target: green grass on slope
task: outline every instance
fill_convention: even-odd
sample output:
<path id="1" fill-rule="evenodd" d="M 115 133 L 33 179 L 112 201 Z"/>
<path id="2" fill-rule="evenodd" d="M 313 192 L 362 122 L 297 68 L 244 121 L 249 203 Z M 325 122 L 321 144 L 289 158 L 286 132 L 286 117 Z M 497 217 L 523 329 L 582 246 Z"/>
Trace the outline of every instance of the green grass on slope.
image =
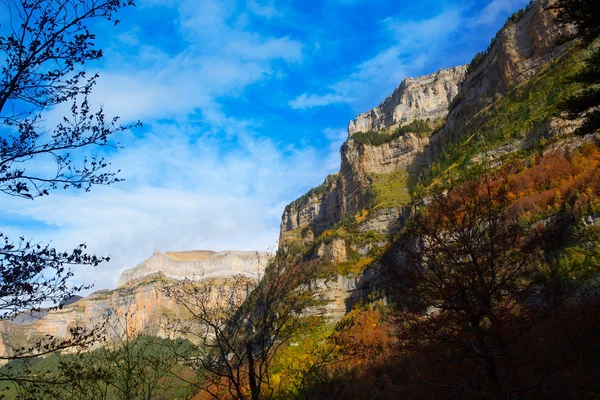
<path id="1" fill-rule="evenodd" d="M 526 82 L 518 86 L 478 113 L 467 126 L 461 138 L 456 142 L 446 146 L 434 164 L 422 174 L 422 185 L 425 187 L 461 177 L 469 166 L 473 165 L 473 157 L 485 151 L 492 151 L 508 143 L 536 136 L 538 132 L 543 132 L 548 123 L 560 114 L 558 104 L 578 90 L 580 86 L 570 81 L 569 77 L 582 67 L 587 51 L 575 46 L 562 56 L 552 62 L 542 71 Z"/>
<path id="2" fill-rule="evenodd" d="M 370 174 L 372 183 L 369 189 L 372 196 L 372 209 L 383 208 L 398 208 L 406 205 L 410 203 L 411 199 L 408 189 L 408 183 L 409 177 L 406 170 L 402 170 L 388 174 Z"/>

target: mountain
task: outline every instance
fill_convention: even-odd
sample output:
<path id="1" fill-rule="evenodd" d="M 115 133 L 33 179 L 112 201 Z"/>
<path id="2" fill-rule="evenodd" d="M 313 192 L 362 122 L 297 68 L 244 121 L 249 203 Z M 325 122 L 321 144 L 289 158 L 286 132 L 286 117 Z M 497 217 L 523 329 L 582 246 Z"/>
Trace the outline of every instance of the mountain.
<path id="1" fill-rule="evenodd" d="M 420 188 L 458 171 L 459 164 L 465 168 L 483 161 L 497 163 L 512 154 L 534 148 L 541 141 L 557 140 L 553 148 L 578 146 L 582 140 L 572 136 L 563 141 L 562 136 L 572 133 L 577 124 L 563 119 L 557 105 L 575 90 L 566 77 L 580 62 L 580 56 L 564 38 L 573 32 L 573 27 L 557 24 L 551 0 L 542 0 L 534 3 L 524 12 L 516 13 L 497 34 L 486 51 L 478 55 L 470 65 L 441 70 L 425 76 L 405 79 L 380 105 L 355 117 L 348 125 L 348 138 L 340 148 L 341 166 L 339 173 L 328 176 L 322 185 L 311 190 L 288 205 L 283 212 L 280 228 L 279 248 L 304 253 L 304 260 L 316 260 L 340 275 L 330 278 L 331 289 L 338 300 L 345 299 L 347 312 L 377 284 L 381 256 L 391 245 L 395 235 L 419 204 L 414 202 L 411 195 Z"/>
<path id="2" fill-rule="evenodd" d="M 269 253 L 254 251 L 205 251 L 161 252 L 157 250 L 153 255 L 136 266 L 123 272 L 115 290 L 100 290 L 85 298 L 76 297 L 64 303 L 62 309 L 19 315 L 15 320 L 0 321 L 0 354 L 6 356 L 13 354 L 13 350 L 21 347 L 48 334 L 58 338 L 68 338 L 70 329 L 77 327 L 93 328 L 105 322 L 110 314 L 133 313 L 131 329 L 137 332 L 162 337 L 170 337 L 170 333 L 165 331 L 164 326 L 166 322 L 181 318 L 185 319 L 185 311 L 164 294 L 163 288 L 174 280 L 189 279 L 201 282 L 207 279 L 214 278 L 225 281 L 235 275 L 241 274 L 254 279 L 260 279 L 270 257 Z"/>
<path id="3" fill-rule="evenodd" d="M 578 89 L 567 77 L 582 64 L 584 50 L 562 39 L 574 31 L 571 27 L 557 24 L 551 0 L 539 0 L 523 12 L 515 14 L 498 33 L 487 50 L 477 55 L 470 64 L 437 71 L 425 76 L 405 79 L 380 105 L 355 117 L 348 125 L 348 138 L 340 148 L 341 166 L 339 172 L 325 178 L 323 184 L 311 190 L 285 207 L 280 224 L 279 250 L 297 255 L 300 262 L 318 265 L 322 273 L 309 289 L 327 300 L 323 305 L 306 313 L 320 318 L 327 324 L 343 319 L 358 305 L 389 290 L 389 279 L 380 272 L 387 266 L 404 267 L 397 234 L 417 209 L 429 200 L 418 194 L 442 182 L 453 182 L 482 165 L 502 165 L 509 160 L 521 161 L 580 147 L 584 139 L 571 134 L 579 122 L 564 119 L 557 105 Z M 185 311 L 163 295 L 164 284 L 181 279 L 201 280 L 216 277 L 225 280 L 237 274 L 259 278 L 269 260 L 267 253 L 194 251 L 157 253 L 123 274 L 115 290 L 98 292 L 65 305 L 62 309 L 19 318 L 0 323 L 0 351 L 4 354 L 45 333 L 64 338 L 71 326 L 99 324 L 110 310 L 121 312 L 135 306 L 135 328 L 140 332 L 169 337 L 160 324 L 168 319 L 185 318 Z M 305 342 L 324 340 L 306 334 Z M 586 140 L 598 140 L 593 135 Z"/>

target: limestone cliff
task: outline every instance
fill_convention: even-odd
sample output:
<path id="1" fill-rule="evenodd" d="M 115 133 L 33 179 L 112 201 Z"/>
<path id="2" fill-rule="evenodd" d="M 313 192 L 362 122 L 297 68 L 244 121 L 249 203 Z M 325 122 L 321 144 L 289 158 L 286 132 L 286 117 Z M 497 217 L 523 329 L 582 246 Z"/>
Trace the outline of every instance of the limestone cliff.
<path id="1" fill-rule="evenodd" d="M 410 132 L 385 144 L 375 146 L 359 142 L 350 137 L 341 147 L 340 214 L 343 216 L 355 213 L 366 207 L 371 199 L 368 190 L 372 183 L 372 174 L 391 174 L 411 167 L 417 154 L 422 153 L 430 140 L 426 137 L 421 138 Z"/>
<path id="2" fill-rule="evenodd" d="M 161 273 L 168 279 L 186 279 L 199 280 L 214 277 L 225 277 L 239 274 L 254 277 L 262 275 L 269 258 L 268 253 L 260 252 L 225 251 L 217 253 L 207 251 L 185 252 L 168 252 L 164 254 L 156 250 L 151 257 L 131 269 L 124 271 L 118 283 L 118 288 L 156 273 Z"/>
<path id="3" fill-rule="evenodd" d="M 132 315 L 132 325 L 131 329 L 141 333 L 165 337 L 169 336 L 162 328 L 168 317 L 174 319 L 182 317 L 184 311 L 163 294 L 160 289 L 165 282 L 164 277 L 156 275 L 153 279 L 130 288 L 120 288 L 111 291 L 103 290 L 65 306 L 60 310 L 44 311 L 30 315 L 23 315 L 12 321 L 1 321 L 0 326 L 0 353 L 5 356 L 13 353 L 13 349 L 19 348 L 47 335 L 59 338 L 67 338 L 71 328 L 82 327 L 89 329 L 100 326 L 107 320 L 109 313 L 122 314 L 126 311 Z"/>
<path id="4" fill-rule="evenodd" d="M 498 33 L 483 62 L 474 69 L 463 66 L 443 70 L 421 77 L 405 79 L 395 91 L 383 103 L 369 111 L 358 115 L 348 126 L 348 138 L 341 148 L 341 169 L 333 184 L 326 181 L 320 188 L 314 189 L 288 206 L 282 217 L 280 237 L 280 247 L 289 239 L 300 239 L 308 243 L 344 218 L 369 206 L 372 200 L 373 174 L 391 174 L 404 170 L 413 176 L 436 159 L 444 145 L 461 135 L 468 125 L 477 124 L 477 113 L 504 94 L 534 75 L 565 51 L 566 45 L 560 39 L 570 28 L 560 27 L 555 23 L 554 12 L 547 7 L 554 0 L 539 0 L 518 22 L 508 24 Z M 389 134 L 396 128 L 424 119 L 443 120 L 443 124 L 430 135 L 419 135 L 409 132 L 382 144 L 373 145 L 356 140 L 356 133 L 374 131 Z M 378 227 L 384 232 L 389 232 L 395 224 L 392 220 L 373 225 L 368 219 L 361 223 Z M 392 218 L 397 218 L 398 212 L 380 212 L 369 215 L 388 215 Z"/>
<path id="5" fill-rule="evenodd" d="M 416 155 L 423 152 L 429 141 L 428 137 L 420 137 L 410 132 L 381 145 L 371 145 L 358 141 L 353 137 L 354 133 L 387 128 L 392 128 L 419 120 L 438 120 L 446 116 L 449 105 L 457 93 L 459 82 L 464 77 L 465 67 L 455 67 L 422 77 L 405 79 L 392 95 L 379 106 L 366 113 L 360 114 L 348 127 L 349 138 L 341 147 L 341 166 L 340 173 L 331 176 L 319 187 L 312 190 L 286 207 L 282 218 L 280 234 L 280 246 L 290 239 L 301 239 L 309 242 L 346 216 L 365 208 L 371 199 L 369 191 L 372 174 L 390 174 L 406 168 L 412 165 Z"/>
<path id="6" fill-rule="evenodd" d="M 217 252 L 207 251 L 165 252 L 155 251 L 152 256 L 132 269 L 124 271 L 115 290 L 101 290 L 85 298 L 75 299 L 64 304 L 62 310 L 44 311 L 32 315 L 24 314 L 11 321 L 0 321 L 0 355 L 12 355 L 13 350 L 47 334 L 59 338 L 68 337 L 69 329 L 77 327 L 93 328 L 102 324 L 110 313 L 122 315 L 127 310 L 132 316 L 131 329 L 137 332 L 168 338 L 169 334 L 164 328 L 166 321 L 187 317 L 184 309 L 166 297 L 161 289 L 174 279 L 193 279 L 199 281 L 210 278 L 215 278 L 223 282 L 235 275 L 259 278 L 263 273 L 270 256 L 266 252 L 238 251 L 229 251 Z"/>
<path id="7" fill-rule="evenodd" d="M 533 76 L 564 52 L 567 46 L 563 38 L 572 33 L 572 27 L 557 24 L 555 18 L 556 11 L 547 9 L 556 0 L 538 0 L 519 22 L 508 25 L 497 34 L 490 47 L 487 55 L 482 62 L 467 74 L 459 89 L 459 100 L 450 112 L 442 129 L 431 138 L 430 157 L 434 158 L 446 144 L 464 132 L 467 124 L 474 125 L 478 123 L 477 114 L 501 96 Z"/>
<path id="8" fill-rule="evenodd" d="M 377 107 L 359 115 L 349 123 L 348 129 L 349 137 L 358 132 L 364 132 L 372 130 L 377 130 L 397 124 L 405 124 L 420 119 L 424 120 L 429 119 L 433 120 L 444 118 L 447 113 L 448 105 L 457 94 L 459 84 L 464 78 L 467 66 L 458 66 L 448 69 L 441 70 L 425 76 L 414 78 L 406 78 L 388 98 Z"/>
<path id="9" fill-rule="evenodd" d="M 340 218 L 340 175 L 337 174 L 328 176 L 322 185 L 312 190 L 286 207 L 284 211 L 280 228 L 280 236 L 279 241 L 281 245 L 289 240 L 299 240 L 311 242 L 316 234 L 318 235 L 331 226 L 334 222 Z"/>

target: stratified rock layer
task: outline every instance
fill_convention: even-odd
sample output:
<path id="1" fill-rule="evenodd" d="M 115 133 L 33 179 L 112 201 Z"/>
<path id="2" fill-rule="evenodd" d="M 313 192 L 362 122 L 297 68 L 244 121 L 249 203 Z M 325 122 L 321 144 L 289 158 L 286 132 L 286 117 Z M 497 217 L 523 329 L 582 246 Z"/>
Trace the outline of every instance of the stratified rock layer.
<path id="1" fill-rule="evenodd" d="M 117 286 L 121 287 L 155 273 L 161 273 L 169 279 L 183 279 L 200 280 L 212 277 L 229 277 L 235 275 L 244 275 L 250 277 L 257 277 L 262 275 L 269 259 L 268 253 L 247 251 L 225 251 L 217 253 L 205 251 L 187 252 L 168 252 L 164 254 L 156 250 L 151 257 L 131 269 L 124 271 Z"/>
<path id="2" fill-rule="evenodd" d="M 327 239 L 328 235 L 343 235 L 345 223 L 358 224 L 357 232 L 391 235 L 399 230 L 410 210 L 409 202 L 386 203 L 370 202 L 375 174 L 386 174 L 391 178 L 403 174 L 416 181 L 420 172 L 434 162 L 447 144 L 453 142 L 467 132 L 474 132 L 485 120 L 483 110 L 507 93 L 538 73 L 551 62 L 564 54 L 568 45 L 562 39 L 572 33 L 572 27 L 557 25 L 554 11 L 549 6 L 556 0 L 538 0 L 517 23 L 509 23 L 498 34 L 482 63 L 470 71 L 464 66 L 441 71 L 422 77 L 405 79 L 389 98 L 377 107 L 356 117 L 348 126 L 348 138 L 341 148 L 341 169 L 334 182 L 328 182 L 291 203 L 283 212 L 280 235 L 280 248 L 301 241 L 309 259 L 319 258 L 322 263 L 329 264 L 344 260 L 341 243 Z M 373 264 L 355 279 L 345 275 L 319 283 L 319 289 L 332 299 L 331 308 L 320 312 L 331 315 L 339 312 L 369 288 Z M 370 135 L 356 136 L 358 132 L 376 131 L 380 134 L 390 134 L 396 127 L 427 119 L 440 125 L 429 136 L 417 135 L 410 132 L 380 145 L 368 145 Z M 364 247 L 354 249 L 362 256 L 367 258 L 369 248 Z M 346 237 L 346 248 L 352 248 L 352 238 Z M 555 121 L 549 121 L 549 128 L 556 127 Z M 335 231 L 323 233 L 336 226 Z M 335 242 L 335 257 L 332 247 Z M 505 151 L 516 151 L 508 147 Z M 315 240 L 318 246 L 311 245 Z"/>
<path id="3" fill-rule="evenodd" d="M 436 120 L 447 116 L 448 105 L 457 94 L 459 89 L 459 85 L 466 73 L 466 66 L 458 66 L 438 71 L 429 75 L 415 78 L 406 78 L 391 95 L 380 105 L 367 112 L 358 115 L 354 120 L 349 123 L 348 132 L 350 136 L 357 132 L 364 132 L 372 130 L 377 130 L 397 124 L 406 124 L 419 119 L 425 120 L 427 119 Z"/>
<path id="4" fill-rule="evenodd" d="M 225 251 L 221 252 L 205 251 L 165 252 L 155 251 L 152 256 L 135 267 L 124 272 L 121 277 L 117 289 L 99 291 L 85 298 L 75 299 L 66 303 L 61 310 L 44 311 L 31 315 L 23 314 L 11 321 L 0 321 L 0 354 L 5 356 L 13 354 L 15 349 L 25 346 L 44 336 L 49 335 L 59 338 L 67 338 L 71 328 L 80 327 L 91 329 L 99 326 L 106 321 L 109 315 L 130 315 L 129 328 L 134 332 L 169 338 L 172 333 L 164 330 L 166 323 L 178 319 L 186 319 L 187 314 L 184 308 L 165 295 L 163 288 L 174 280 L 187 279 L 198 281 L 212 278 L 221 285 L 227 285 L 233 276 L 242 275 L 249 278 L 260 279 L 271 256 L 266 252 L 244 251 Z M 109 330 L 108 335 L 115 333 Z"/>
<path id="5" fill-rule="evenodd" d="M 472 128 L 477 122 L 477 113 L 501 96 L 537 73 L 552 60 L 564 53 L 566 46 L 561 40 L 572 28 L 557 25 L 555 19 L 555 11 L 548 9 L 553 0 L 538 0 L 519 22 L 508 25 L 500 31 L 486 58 L 475 70 L 468 73 L 465 66 L 451 68 L 418 78 L 407 78 L 400 85 L 382 104 L 365 113 L 358 115 L 348 126 L 349 137 L 341 148 L 341 169 L 334 184 L 324 185 L 325 190 L 311 192 L 290 204 L 283 212 L 280 235 L 280 246 L 284 246 L 288 239 L 298 239 L 299 230 L 303 228 L 302 240 L 309 241 L 344 218 L 362 209 L 369 201 L 370 174 L 388 174 L 404 169 L 415 175 L 435 160 L 445 145 L 463 133 L 468 122 Z M 429 137 L 418 137 L 410 132 L 390 142 L 377 146 L 361 143 L 352 138 L 355 133 L 404 125 L 420 119 L 440 120 L 445 118 L 445 123 Z M 382 221 L 380 212 L 380 221 L 370 226 L 381 227 L 382 232 L 390 233 L 390 226 L 397 226 L 394 221 Z M 449 106 L 456 98 L 457 104 L 448 112 Z M 393 219 L 399 213 L 389 212 Z"/>

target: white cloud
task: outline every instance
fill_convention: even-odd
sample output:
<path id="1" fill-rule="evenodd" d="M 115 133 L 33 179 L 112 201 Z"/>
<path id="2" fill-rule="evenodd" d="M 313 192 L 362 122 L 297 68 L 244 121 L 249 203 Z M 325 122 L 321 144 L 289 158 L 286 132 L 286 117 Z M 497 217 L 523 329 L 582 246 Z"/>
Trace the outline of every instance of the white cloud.
<path id="1" fill-rule="evenodd" d="M 330 94 L 320 95 L 310 94 L 304 93 L 288 103 L 294 109 L 305 109 L 320 106 L 324 106 L 339 103 L 345 103 L 349 100 L 343 96 L 339 94 Z"/>
<path id="2" fill-rule="evenodd" d="M 269 19 L 276 17 L 280 17 L 284 15 L 281 11 L 276 8 L 272 1 L 267 1 L 251 0 L 247 3 L 249 9 L 256 15 Z"/>
<path id="3" fill-rule="evenodd" d="M 117 36 L 118 45 L 110 46 L 105 57 L 106 66 L 100 72 L 100 79 L 92 97 L 95 104 L 103 104 L 107 115 L 120 115 L 124 121 L 139 120 L 148 123 L 155 119 L 176 118 L 181 121 L 194 112 L 210 112 L 218 107 L 218 97 L 238 95 L 250 85 L 266 79 L 278 79 L 286 75 L 281 72 L 281 65 L 299 63 L 302 59 L 303 44 L 286 36 L 270 36 L 251 31 L 236 22 L 235 8 L 232 2 L 209 0 L 199 1 L 186 0 L 178 2 L 158 1 L 143 2 L 142 6 L 145 11 L 157 6 L 174 8 L 178 16 L 178 20 L 170 21 L 179 36 L 171 34 L 170 40 L 178 40 L 177 54 L 169 54 L 172 44 L 152 43 L 140 36 L 139 26 Z M 56 111 L 63 116 L 64 108 Z M 132 45 L 124 50 L 122 44 Z"/>
<path id="4" fill-rule="evenodd" d="M 446 38 L 461 27 L 461 22 L 463 18 L 459 9 L 455 8 L 448 8 L 438 15 L 428 19 L 407 21 L 402 19 L 394 18 L 388 18 L 382 22 L 387 30 L 393 33 L 399 46 L 411 46 L 407 51 L 414 52 L 423 50 L 422 46 L 428 46 L 437 45 L 439 41 Z"/>
<path id="5" fill-rule="evenodd" d="M 275 244 L 278 237 L 281 214 L 286 203 L 292 200 L 290 193 L 299 194 L 308 188 L 306 183 L 319 182 L 335 166 L 323 163 L 321 154 L 311 147 L 279 149 L 270 139 L 258 137 L 247 131 L 242 131 L 236 138 L 236 148 L 227 151 L 223 150 L 223 136 L 198 135 L 197 128 L 190 124 L 157 124 L 146 138 L 123 137 L 126 148 L 112 157 L 113 164 L 123 170 L 121 175 L 126 181 L 110 187 L 97 187 L 85 194 L 54 193 L 50 196 L 32 201 L 10 198 L 3 204 L 5 216 L 24 221 L 36 221 L 36 225 L 16 227 L 4 224 L 0 229 L 15 238 L 21 234 L 43 242 L 52 240 L 52 245 L 59 249 L 69 249 L 84 241 L 88 243 L 90 252 L 111 256 L 111 262 L 95 268 L 79 268 L 76 275 L 77 281 L 95 282 L 94 290 L 114 287 L 122 271 L 135 265 L 150 255 L 154 249 L 169 250 L 212 249 L 266 250 Z"/>

